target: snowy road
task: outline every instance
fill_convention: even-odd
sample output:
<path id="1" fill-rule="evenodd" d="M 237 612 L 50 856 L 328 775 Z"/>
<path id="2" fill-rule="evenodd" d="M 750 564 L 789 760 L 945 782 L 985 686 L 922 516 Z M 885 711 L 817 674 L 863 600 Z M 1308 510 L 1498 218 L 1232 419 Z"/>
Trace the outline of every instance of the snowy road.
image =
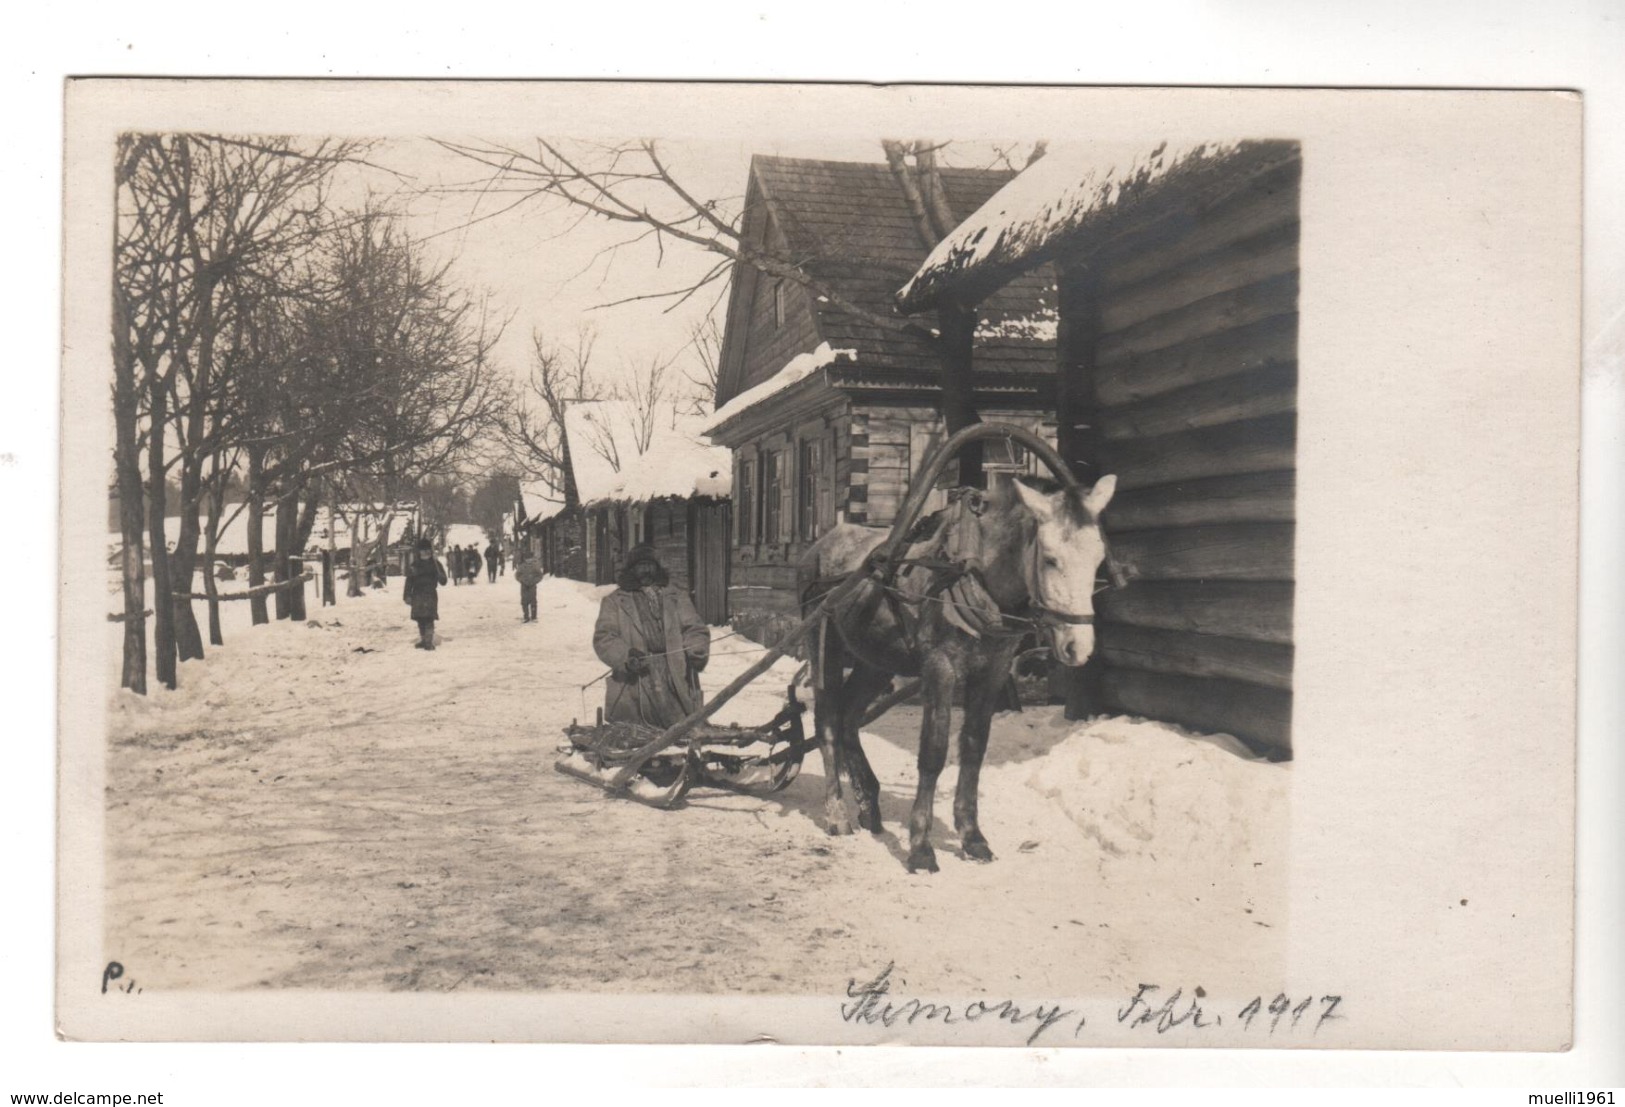
<path id="1" fill-rule="evenodd" d="M 1245 988 L 1283 959 L 1288 767 L 1251 761 L 1168 727 L 1119 719 L 1069 725 L 1051 708 L 997 719 L 982 787 L 983 826 L 999 860 L 988 866 L 961 860 L 946 814 L 955 773 L 945 772 L 938 803 L 941 874 L 909 877 L 896 832 L 912 798 L 914 709 L 898 709 L 866 741 L 882 783 L 887 835 L 828 838 L 819 824 L 823 785 L 816 754 L 790 789 L 769 798 L 698 792 L 683 810 L 665 812 L 610 798 L 551 769 L 560 726 L 594 708 L 603 687 L 579 688 L 602 672 L 588 642 L 599 589 L 551 578 L 540 587 L 540 623 L 521 624 L 514 581 L 442 590 L 441 648 L 420 652 L 397 589 L 312 610 L 312 623 L 230 628 L 228 645 L 183 666 L 180 692 L 113 697 L 107 803 L 107 949 L 150 989 L 280 988 L 831 994 L 895 961 L 916 987 L 968 993 L 1020 985 L 1042 995 L 1122 994 L 1149 975 Z M 761 722 L 773 714 L 795 665 L 781 661 L 778 681 L 761 680 L 718 718 Z M 745 638 L 718 641 L 705 685 L 714 691 L 758 656 Z"/>

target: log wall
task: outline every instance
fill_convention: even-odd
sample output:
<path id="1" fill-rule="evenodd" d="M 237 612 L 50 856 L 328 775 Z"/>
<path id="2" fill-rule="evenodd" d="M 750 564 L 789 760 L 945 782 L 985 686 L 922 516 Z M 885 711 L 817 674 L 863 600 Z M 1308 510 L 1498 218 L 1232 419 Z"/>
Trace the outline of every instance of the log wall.
<path id="1" fill-rule="evenodd" d="M 764 534 L 761 507 L 767 492 L 761 488 L 759 467 L 750 535 L 735 533 L 728 583 L 728 608 L 732 624 L 759 642 L 769 642 L 799 621 L 801 576 L 796 566 L 812 541 L 799 527 L 801 485 L 794 467 L 799 459 L 798 442 L 817 436 L 825 443 L 826 465 L 832 485 L 830 517 L 821 521 L 821 531 L 839 522 L 889 528 L 901 508 L 913 473 L 942 438 L 942 419 L 936 407 L 877 403 L 854 399 L 840 409 L 765 434 L 735 450 L 735 489 L 743 487 L 736 468 L 743 463 L 757 463 L 764 451 L 773 451 L 790 464 L 780 517 L 783 521 L 775 535 Z M 1015 422 L 1054 440 L 1054 422 L 1043 413 L 988 409 L 980 413 L 983 420 Z M 927 511 L 940 505 L 928 500 Z"/>
<path id="2" fill-rule="evenodd" d="M 1087 336 L 1089 351 L 1062 351 L 1063 365 L 1086 366 L 1079 407 L 1099 429 L 1076 460 L 1084 473 L 1116 473 L 1119 490 L 1103 521 L 1114 557 L 1132 583 L 1099 597 L 1094 709 L 1148 716 L 1204 730 L 1230 732 L 1272 756 L 1290 756 L 1296 428 L 1299 165 L 1295 162 L 1206 207 L 1187 209 L 1103 253 L 1061 261 L 1062 305 L 1085 303 L 1088 312 L 1073 332 Z"/>

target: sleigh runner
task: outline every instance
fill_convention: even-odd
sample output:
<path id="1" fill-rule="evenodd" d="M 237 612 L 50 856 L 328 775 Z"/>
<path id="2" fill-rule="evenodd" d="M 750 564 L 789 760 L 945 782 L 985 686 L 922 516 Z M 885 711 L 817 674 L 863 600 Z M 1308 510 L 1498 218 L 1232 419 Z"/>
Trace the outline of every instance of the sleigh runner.
<path id="1" fill-rule="evenodd" d="M 784 709 L 761 727 L 696 725 L 669 747 L 636 763 L 634 776 L 623 790 L 609 787 L 617 774 L 632 764 L 639 751 L 661 737 L 661 730 L 633 722 L 603 722 L 601 710 L 594 725 L 585 726 L 573 721 L 564 731 L 566 743 L 555 769 L 655 807 L 673 807 L 695 786 L 710 786 L 739 791 L 769 794 L 784 789 L 798 776 L 805 755 L 817 742 L 806 737 L 802 719 L 807 707 L 798 700 L 792 684 Z"/>

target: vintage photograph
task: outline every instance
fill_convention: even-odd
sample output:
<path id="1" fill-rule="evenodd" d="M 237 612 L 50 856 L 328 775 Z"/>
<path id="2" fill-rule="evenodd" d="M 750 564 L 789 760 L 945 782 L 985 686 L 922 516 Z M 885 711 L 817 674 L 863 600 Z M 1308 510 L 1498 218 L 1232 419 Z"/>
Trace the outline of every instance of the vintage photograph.
<path id="1" fill-rule="evenodd" d="M 1057 1046 L 1410 1044 L 1349 976 L 1305 971 L 1313 901 L 1340 877 L 1313 858 L 1319 818 L 1356 818 L 1362 794 L 1325 788 L 1336 757 L 1406 758 L 1343 718 L 1329 762 L 1324 717 L 1295 703 L 1300 623 L 1337 649 L 1361 611 L 1310 604 L 1298 590 L 1335 587 L 1299 522 L 1367 512 L 1362 494 L 1421 495 L 1373 458 L 1371 491 L 1338 497 L 1349 470 L 1304 465 L 1321 483 L 1299 496 L 1299 397 L 1359 386 L 1344 366 L 1305 347 L 1305 289 L 1339 280 L 1343 262 L 1302 245 L 1351 233 L 1306 205 L 1318 137 L 1295 114 L 1151 111 L 1104 134 L 1029 110 L 1039 90 L 981 97 L 960 126 L 938 109 L 927 132 L 855 111 L 840 127 L 719 117 L 714 134 L 539 112 L 528 126 L 451 101 L 434 128 L 275 125 L 275 94 L 204 125 L 121 117 L 91 88 L 73 181 L 107 207 L 85 264 L 110 309 L 64 393 L 89 446 L 63 472 L 97 534 L 98 579 L 71 578 L 95 642 L 64 632 L 64 695 L 87 706 L 72 747 L 102 774 L 78 891 L 96 914 L 63 913 L 97 979 L 65 981 L 63 1003 L 298 1012 L 305 1001 L 536 1000 L 536 1016 L 508 1035 L 546 1040 L 745 1040 L 682 1013 L 731 1003 L 777 1040 Z M 1557 901 L 1529 942 L 1566 973 L 1571 908 Z M 1335 851 L 1380 887 L 1386 861 L 1346 834 Z M 1360 562 L 1405 561 L 1403 534 L 1369 532 Z M 1379 709 L 1370 670 L 1344 666 L 1334 690 Z M 1567 1007 L 1557 998 L 1524 1038 L 1555 1049 Z M 360 1016 L 333 1036 L 395 1038 L 389 1023 Z M 1473 897 L 1446 880 L 1434 909 L 1465 915 Z M 665 95 L 725 105 L 728 90 L 670 87 Z M 1435 597 L 1401 589 L 1370 601 L 1391 611 Z M 1340 434 L 1335 405 L 1306 418 L 1322 439 Z M 834 111 L 853 90 L 817 89 L 806 100 Z M 149 1036 L 212 1036 L 184 1019 Z M 634 103 L 643 90 L 605 85 L 605 103 Z M 1572 719 L 1550 741 L 1572 760 Z"/>

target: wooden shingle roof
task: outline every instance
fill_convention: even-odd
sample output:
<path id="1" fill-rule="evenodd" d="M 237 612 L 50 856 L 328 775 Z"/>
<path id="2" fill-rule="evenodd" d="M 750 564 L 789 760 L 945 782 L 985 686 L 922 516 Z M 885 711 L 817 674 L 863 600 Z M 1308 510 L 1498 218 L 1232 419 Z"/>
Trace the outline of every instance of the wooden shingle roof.
<path id="1" fill-rule="evenodd" d="M 913 275 L 928 256 L 899 185 L 886 164 L 796 159 L 758 155 L 751 164 L 756 186 L 786 240 L 793 259 L 844 297 L 878 315 L 895 315 L 895 291 Z M 1000 320 L 1028 321 L 1045 314 L 1053 321 L 1053 275 L 1044 268 L 1015 281 L 983 305 L 983 313 L 1000 333 L 978 336 L 976 364 L 979 372 L 1053 372 L 1053 325 L 998 327 Z M 896 329 L 882 328 L 820 303 L 817 322 L 821 337 L 834 348 L 855 350 L 858 370 L 936 374 L 940 366 L 925 345 Z M 1005 170 L 942 168 L 941 175 L 951 212 L 960 219 L 977 210 L 1015 175 Z M 921 316 L 914 321 L 928 328 L 936 325 L 933 317 Z"/>

